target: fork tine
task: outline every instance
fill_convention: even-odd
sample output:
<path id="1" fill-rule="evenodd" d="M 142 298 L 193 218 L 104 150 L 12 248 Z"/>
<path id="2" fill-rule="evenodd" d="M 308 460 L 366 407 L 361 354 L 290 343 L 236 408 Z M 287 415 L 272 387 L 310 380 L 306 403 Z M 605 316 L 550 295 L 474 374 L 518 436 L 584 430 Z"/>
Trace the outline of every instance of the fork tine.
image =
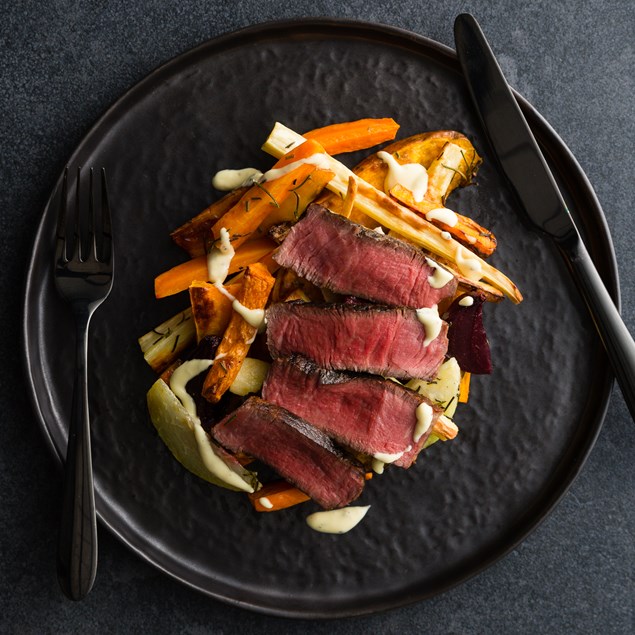
<path id="1" fill-rule="evenodd" d="M 89 176 L 89 207 L 88 230 L 88 247 L 87 260 L 98 260 L 97 253 L 97 249 L 95 233 L 95 207 L 96 207 L 94 199 L 94 171 L 91 166 Z"/>
<path id="2" fill-rule="evenodd" d="M 66 246 L 66 231 L 67 209 L 67 193 L 68 167 L 66 167 L 64 173 L 57 217 L 56 240 L 55 261 L 58 263 L 67 261 Z"/>
<path id="3" fill-rule="evenodd" d="M 106 177 L 106 171 L 103 167 L 101 170 L 101 198 L 102 220 L 102 238 L 101 261 L 111 265 L 113 252 L 112 247 L 112 237 L 111 216 Z"/>
<path id="4" fill-rule="evenodd" d="M 80 181 L 81 167 L 77 167 L 77 176 L 75 198 L 75 224 L 74 237 L 75 243 L 74 243 L 72 259 L 74 261 L 82 261 L 81 233 L 81 229 L 80 222 L 81 224 L 80 203 Z"/>

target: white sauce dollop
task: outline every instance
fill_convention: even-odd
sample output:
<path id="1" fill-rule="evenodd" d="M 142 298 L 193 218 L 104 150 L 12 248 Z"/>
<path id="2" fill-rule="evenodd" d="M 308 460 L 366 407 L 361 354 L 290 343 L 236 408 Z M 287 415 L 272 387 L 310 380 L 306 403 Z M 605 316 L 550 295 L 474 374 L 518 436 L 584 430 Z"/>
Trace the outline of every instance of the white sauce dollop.
<path id="1" fill-rule="evenodd" d="M 457 245 L 455 256 L 456 263 L 462 273 L 468 278 L 474 280 L 479 280 L 482 276 L 482 266 L 480 261 L 461 245 Z"/>
<path id="2" fill-rule="evenodd" d="M 356 526 L 364 517 L 370 508 L 370 506 L 354 506 L 334 510 L 318 512 L 312 514 L 307 517 L 306 521 L 310 528 L 316 531 L 324 533 L 341 534 L 348 532 Z"/>
<path id="3" fill-rule="evenodd" d="M 441 237 L 446 240 L 448 240 L 448 241 L 452 239 L 452 237 L 450 233 L 444 230 L 444 231 L 441 232 Z"/>
<path id="4" fill-rule="evenodd" d="M 228 274 L 230 264 L 235 252 L 231 244 L 228 231 L 223 227 L 220 231 L 218 246 L 215 245 L 209 252 L 207 262 L 209 279 L 219 291 L 231 301 L 233 310 L 240 314 L 247 323 L 260 331 L 264 328 L 264 320 L 265 314 L 264 309 L 250 309 L 246 307 L 224 288 L 223 283 Z"/>
<path id="5" fill-rule="evenodd" d="M 240 314 L 247 323 L 259 332 L 265 329 L 265 313 L 264 309 L 250 309 L 244 305 L 223 287 L 222 283 L 218 282 L 214 282 L 214 286 L 231 301 L 233 310 Z M 247 343 L 253 343 L 253 339 L 251 341 Z"/>
<path id="6" fill-rule="evenodd" d="M 468 295 L 459 300 L 459 305 L 464 307 L 468 307 L 473 305 L 474 301 L 473 297 Z"/>
<path id="7" fill-rule="evenodd" d="M 205 359 L 193 359 L 183 363 L 175 369 L 170 378 L 170 388 L 174 394 L 178 397 L 184 407 L 191 416 L 197 418 L 197 412 L 195 402 L 186 390 L 186 386 L 188 382 L 202 372 L 208 369 L 213 364 L 215 360 Z"/>
<path id="8" fill-rule="evenodd" d="M 422 202 L 428 188 L 428 175 L 425 167 L 417 163 L 403 164 L 398 163 L 392 155 L 384 151 L 381 151 L 376 154 L 382 161 L 388 165 L 388 172 L 385 179 L 384 188 L 387 193 L 398 184 L 411 192 L 415 201 Z"/>
<path id="9" fill-rule="evenodd" d="M 424 402 L 417 406 L 416 415 L 417 422 L 415 428 L 413 438 L 416 444 L 428 430 L 432 424 L 433 410 L 429 404 Z"/>
<path id="10" fill-rule="evenodd" d="M 259 331 L 264 330 L 264 321 L 265 313 L 264 309 L 250 309 L 245 306 L 236 299 L 233 299 L 232 306 L 233 310 L 240 314 L 248 324 Z"/>
<path id="11" fill-rule="evenodd" d="M 327 155 L 321 152 L 319 152 L 309 156 L 290 163 L 285 166 L 278 168 L 273 168 L 264 173 L 260 181 L 261 183 L 277 179 L 290 172 L 291 172 L 303 164 L 310 164 L 323 169 L 329 169 L 331 164 Z"/>
<path id="12" fill-rule="evenodd" d="M 250 185 L 258 181 L 263 176 L 261 171 L 254 168 L 244 168 L 242 169 L 227 169 L 221 170 L 215 174 L 212 180 L 212 186 L 216 189 L 222 191 L 230 191 L 242 186 Z"/>
<path id="13" fill-rule="evenodd" d="M 269 498 L 265 497 L 260 497 L 258 500 L 261 506 L 267 509 L 272 509 L 273 505 Z"/>
<path id="14" fill-rule="evenodd" d="M 372 456 L 386 464 L 387 463 L 392 463 L 402 457 L 405 451 L 394 453 L 377 453 Z"/>
<path id="15" fill-rule="evenodd" d="M 213 246 L 208 254 L 207 259 L 208 278 L 213 283 L 222 285 L 228 274 L 231 261 L 235 253 L 230 241 L 230 236 L 228 230 L 223 227 L 220 231 L 219 239 Z"/>
<path id="16" fill-rule="evenodd" d="M 439 316 L 437 304 L 432 307 L 416 309 L 416 314 L 418 319 L 425 329 L 426 336 L 422 345 L 427 346 L 440 334 L 443 322 Z"/>
<path id="17" fill-rule="evenodd" d="M 407 446 L 406 450 L 400 452 L 394 453 L 377 453 L 373 455 L 372 465 L 371 466 L 374 472 L 378 474 L 383 474 L 385 465 L 393 463 L 403 456 L 404 453 L 410 451 L 411 446 Z"/>
<path id="18" fill-rule="evenodd" d="M 453 227 L 458 223 L 458 218 L 457 214 L 453 211 L 449 209 L 445 208 L 436 208 L 427 212 L 425 216 L 428 221 L 438 221 L 443 223 L 448 226 Z"/>
<path id="19" fill-rule="evenodd" d="M 437 289 L 444 287 L 449 282 L 454 278 L 453 274 L 440 266 L 440 265 L 430 258 L 426 257 L 427 264 L 434 269 L 434 273 L 430 276 L 428 276 L 428 281 L 431 287 Z"/>

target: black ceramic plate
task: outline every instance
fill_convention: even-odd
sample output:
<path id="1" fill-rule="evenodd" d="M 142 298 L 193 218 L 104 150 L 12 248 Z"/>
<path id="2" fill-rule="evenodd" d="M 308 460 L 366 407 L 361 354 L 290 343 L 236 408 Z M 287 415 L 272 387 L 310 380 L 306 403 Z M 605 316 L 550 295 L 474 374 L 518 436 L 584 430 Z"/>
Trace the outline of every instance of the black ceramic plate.
<path id="1" fill-rule="evenodd" d="M 95 125 L 67 163 L 107 167 L 114 214 L 117 267 L 114 291 L 94 317 L 90 361 L 96 495 L 100 521 L 142 557 L 172 576 L 209 595 L 245 607 L 288 616 L 323 617 L 368 613 L 420 600 L 465 580 L 509 551 L 539 523 L 567 489 L 592 446 L 604 416 L 611 383 L 606 362 L 585 311 L 557 254 L 544 239 L 524 229 L 478 126 L 452 51 L 427 39 L 396 29 L 350 22 L 314 21 L 259 26 L 211 41 L 161 67 L 121 98 Z M 184 258 L 168 237 L 169 231 L 208 205 L 213 196 L 210 175 L 222 167 L 268 167 L 272 161 L 258 150 L 276 119 L 299 131 L 360 117 L 393 117 L 401 123 L 400 138 L 424 130 L 457 129 L 471 137 L 485 158 L 476 186 L 453 195 L 450 206 L 473 216 L 497 235 L 500 247 L 491 260 L 517 283 L 527 299 L 518 307 L 508 301 L 487 307 L 486 320 L 496 369 L 491 377 L 474 377 L 470 402 L 455 415 L 461 431 L 455 442 L 434 445 L 411 470 L 390 469 L 369 483 L 359 503 L 373 505 L 364 522 L 348 535 L 334 536 L 311 532 L 303 520 L 313 508 L 311 503 L 277 514 L 255 514 L 244 496 L 212 487 L 185 472 L 159 440 L 147 418 L 144 395 L 154 380 L 137 347 L 136 338 L 188 304 L 185 296 L 157 302 L 153 296 L 153 276 Z M 34 403 L 48 440 L 60 458 L 64 453 L 71 390 L 73 333 L 67 309 L 54 292 L 51 273 L 55 196 L 51 196 L 36 237 L 26 291 L 24 324 L 27 368 Z M 523 99 L 522 104 L 575 212 L 584 211 L 581 226 L 601 273 L 616 296 L 617 278 L 611 243 L 598 203 L 572 155 L 540 116 Z"/>

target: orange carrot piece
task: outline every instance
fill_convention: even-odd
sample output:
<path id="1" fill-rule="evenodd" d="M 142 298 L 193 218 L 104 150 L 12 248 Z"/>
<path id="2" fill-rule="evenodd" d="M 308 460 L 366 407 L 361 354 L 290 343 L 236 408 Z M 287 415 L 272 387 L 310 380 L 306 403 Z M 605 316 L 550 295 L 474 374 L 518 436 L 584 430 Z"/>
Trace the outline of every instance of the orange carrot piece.
<path id="1" fill-rule="evenodd" d="M 279 207 L 287 197 L 293 197 L 293 188 L 304 181 L 310 174 L 316 170 L 315 166 L 308 164 L 302 164 L 290 172 L 270 181 L 252 186 L 243 196 L 240 201 L 213 225 L 212 230 L 214 239 L 219 239 L 222 227 L 228 231 L 232 246 L 236 249 L 249 239 L 251 235 L 261 224 L 272 211 Z"/>
<path id="2" fill-rule="evenodd" d="M 280 480 L 266 484 L 259 490 L 253 493 L 248 494 L 249 499 L 256 511 L 261 512 L 271 512 L 281 510 L 309 500 L 309 496 L 284 480 Z"/>
<path id="3" fill-rule="evenodd" d="M 302 136 L 319 142 L 327 153 L 332 155 L 366 149 L 381 143 L 394 139 L 400 126 L 391 118 L 381 118 L 379 119 L 367 119 L 330 125 L 307 132 Z"/>
<path id="4" fill-rule="evenodd" d="M 189 288 L 192 315 L 196 329 L 197 341 L 208 335 L 221 335 L 225 330 L 231 318 L 233 310 L 231 300 L 212 284 L 204 281 L 193 281 Z M 242 286 L 239 282 L 225 286 L 228 293 L 235 297 L 239 292 Z"/>
<path id="5" fill-rule="evenodd" d="M 282 510 L 310 500 L 309 496 L 291 484 L 283 480 L 267 483 L 259 490 L 253 493 L 248 494 L 249 499 L 256 511 L 261 512 L 270 512 Z M 365 480 L 370 480 L 373 476 L 372 472 L 365 473 Z"/>
<path id="6" fill-rule="evenodd" d="M 188 252 L 192 259 L 205 254 L 209 247 L 211 240 L 210 230 L 214 223 L 238 202 L 248 189 L 247 187 L 242 187 L 230 192 L 216 201 L 196 216 L 170 233 L 171 237 L 176 244 Z"/>
<path id="7" fill-rule="evenodd" d="M 304 179 L 296 184 L 291 191 L 292 195 L 288 197 L 281 203 L 279 207 L 270 212 L 259 228 L 259 232 L 267 232 L 272 225 L 288 222 L 292 223 L 296 222 L 306 209 L 306 208 L 321 192 L 329 181 L 335 176 L 334 172 L 317 168 Z"/>
<path id="8" fill-rule="evenodd" d="M 193 281 L 208 281 L 207 257 L 203 255 L 180 264 L 161 274 L 155 278 L 155 294 L 156 298 L 166 297 L 187 289 Z M 238 249 L 232 259 L 229 270 L 230 274 L 240 271 L 250 264 L 256 262 L 270 254 L 276 247 L 275 243 L 267 238 L 259 238 L 247 242 Z"/>
<path id="9" fill-rule="evenodd" d="M 468 401 L 470 386 L 471 373 L 466 371 L 462 375 L 460 383 L 459 392 L 459 403 L 467 403 Z"/>
<path id="10" fill-rule="evenodd" d="M 257 328 L 249 324 L 237 311 L 233 311 L 228 325 L 216 352 L 218 360 L 210 367 L 203 386 L 202 393 L 205 398 L 212 403 L 217 403 L 225 392 L 229 389 L 240 369 L 257 332 Z M 246 268 L 244 275 L 242 287 L 236 299 L 247 309 L 264 309 L 275 280 L 264 265 L 260 263 L 255 263 Z"/>

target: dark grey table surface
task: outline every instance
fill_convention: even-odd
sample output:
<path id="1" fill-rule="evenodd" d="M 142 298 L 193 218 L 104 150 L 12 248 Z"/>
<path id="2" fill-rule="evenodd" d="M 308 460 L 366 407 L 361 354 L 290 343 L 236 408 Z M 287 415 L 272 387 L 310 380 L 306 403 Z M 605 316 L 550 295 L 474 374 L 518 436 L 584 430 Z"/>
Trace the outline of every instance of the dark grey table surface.
<path id="1" fill-rule="evenodd" d="M 68 156 L 92 123 L 113 100 L 162 62 L 214 36 L 262 21 L 314 16 L 344 17 L 396 25 L 453 46 L 452 26 L 455 15 L 468 10 L 478 17 L 511 84 L 541 112 L 573 151 L 597 192 L 613 238 L 621 280 L 622 312 L 629 329 L 635 332 L 635 312 L 633 202 L 635 195 L 633 172 L 634 123 L 635 9 L 632 0 L 569 0 L 518 3 L 476 1 L 386 2 L 299 0 L 293 3 L 196 1 L 169 2 L 67 1 L 44 3 L 32 1 L 2 2 L 0 76 L 0 126 L 2 301 L 0 350 L 3 415 L 0 449 L 1 492 L 0 497 L 0 632 L 21 633 L 88 632 L 279 633 L 411 633 L 635 633 L 635 429 L 618 389 L 614 389 L 604 427 L 585 467 L 562 502 L 540 527 L 506 558 L 454 590 L 420 604 L 373 616 L 327 622 L 289 621 L 251 613 L 213 601 L 177 583 L 143 562 L 104 530 L 100 530 L 100 566 L 94 590 L 83 603 L 70 603 L 58 591 L 54 564 L 61 472 L 43 439 L 31 409 L 22 376 L 21 329 L 24 276 L 34 231 L 45 201 Z"/>

